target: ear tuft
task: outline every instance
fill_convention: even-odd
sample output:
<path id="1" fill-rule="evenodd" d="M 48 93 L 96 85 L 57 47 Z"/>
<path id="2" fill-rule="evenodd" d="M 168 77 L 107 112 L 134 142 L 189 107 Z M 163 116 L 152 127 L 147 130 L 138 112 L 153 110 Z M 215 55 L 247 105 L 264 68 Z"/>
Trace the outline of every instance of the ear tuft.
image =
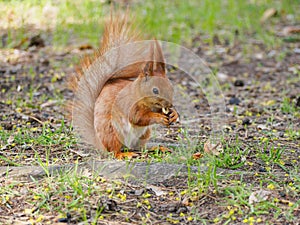
<path id="1" fill-rule="evenodd" d="M 161 46 L 157 40 L 155 38 L 155 46 L 154 59 L 156 63 L 155 67 L 155 71 L 163 75 L 165 75 L 165 62 Z"/>
<path id="2" fill-rule="evenodd" d="M 147 77 L 149 76 L 153 76 L 153 68 L 154 64 L 153 61 L 150 61 L 146 63 L 143 69 L 143 76 Z"/>
<path id="3" fill-rule="evenodd" d="M 149 57 L 143 68 L 143 70 L 141 76 L 165 76 L 165 62 L 161 47 L 158 41 L 156 39 L 153 41 L 151 41 L 149 52 Z"/>

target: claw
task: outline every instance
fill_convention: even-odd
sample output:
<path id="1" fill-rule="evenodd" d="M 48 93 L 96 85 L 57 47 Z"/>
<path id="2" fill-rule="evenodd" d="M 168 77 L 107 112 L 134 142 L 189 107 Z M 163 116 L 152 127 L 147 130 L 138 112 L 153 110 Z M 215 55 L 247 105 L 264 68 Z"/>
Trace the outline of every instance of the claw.
<path id="1" fill-rule="evenodd" d="M 164 125 L 168 126 L 169 124 L 169 120 L 168 119 L 164 119 Z"/>
<path id="2" fill-rule="evenodd" d="M 167 108 L 162 108 L 162 112 L 165 114 L 168 114 L 169 113 L 169 109 Z"/>
<path id="3" fill-rule="evenodd" d="M 179 121 L 179 116 L 176 110 L 171 108 L 171 110 L 170 108 L 171 112 L 169 116 L 169 124 L 173 124 L 171 123 L 175 122 Z"/>

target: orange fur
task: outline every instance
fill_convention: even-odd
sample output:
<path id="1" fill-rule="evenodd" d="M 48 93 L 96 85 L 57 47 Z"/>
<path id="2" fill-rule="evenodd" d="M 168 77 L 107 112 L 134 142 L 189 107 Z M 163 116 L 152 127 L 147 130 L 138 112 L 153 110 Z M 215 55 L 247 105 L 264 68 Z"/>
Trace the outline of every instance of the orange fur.
<path id="1" fill-rule="evenodd" d="M 76 91 L 77 89 L 79 80 L 84 76 L 84 69 L 88 68 L 95 60 L 102 57 L 106 52 L 115 47 L 126 44 L 135 42 L 141 40 L 139 32 L 134 28 L 133 24 L 129 22 L 128 13 L 122 15 L 118 12 L 115 16 L 115 18 L 111 12 L 110 19 L 106 21 L 102 38 L 100 42 L 100 48 L 95 51 L 92 55 L 88 55 L 84 56 L 80 62 L 80 66 L 76 68 L 76 72 L 69 78 L 68 84 L 71 90 Z M 128 68 L 136 71 L 138 66 L 134 68 Z M 121 75 L 120 77 L 124 76 L 129 77 L 125 75 Z"/>
<path id="2" fill-rule="evenodd" d="M 114 17 L 112 16 L 106 24 L 104 33 L 101 41 L 100 48 L 91 56 L 84 57 L 80 64 L 80 68 L 77 69 L 77 74 L 73 76 L 69 83 L 71 88 L 75 93 L 75 98 L 71 107 L 73 118 L 74 127 L 86 142 L 93 145 L 98 149 L 113 152 L 117 157 L 120 153 L 121 147 L 125 145 L 131 148 L 139 148 L 144 146 L 150 137 L 150 126 L 153 124 L 161 124 L 167 126 L 178 118 L 178 113 L 172 107 L 172 102 L 173 92 L 172 87 L 165 73 L 165 66 L 164 59 L 161 47 L 157 41 L 152 41 L 147 47 L 141 46 L 140 48 L 133 45 L 134 50 L 118 48 L 127 44 L 134 43 L 140 39 L 138 33 L 128 21 L 128 13 L 123 16 L 119 14 Z M 145 48 L 148 48 L 149 55 L 146 58 L 140 57 L 140 52 L 145 52 Z M 140 59 L 128 65 L 126 63 L 130 57 Z M 163 109 L 167 108 L 171 110 L 171 114 L 167 115 L 163 113 Z"/>

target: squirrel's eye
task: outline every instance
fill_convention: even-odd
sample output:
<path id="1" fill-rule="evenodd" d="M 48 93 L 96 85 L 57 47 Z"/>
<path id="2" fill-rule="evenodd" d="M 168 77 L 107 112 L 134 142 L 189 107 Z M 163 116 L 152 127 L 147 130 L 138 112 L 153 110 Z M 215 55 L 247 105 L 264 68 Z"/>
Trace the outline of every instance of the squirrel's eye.
<path id="1" fill-rule="evenodd" d="M 152 90 L 154 94 L 157 94 L 155 95 L 159 94 L 159 90 L 157 88 L 153 88 Z"/>

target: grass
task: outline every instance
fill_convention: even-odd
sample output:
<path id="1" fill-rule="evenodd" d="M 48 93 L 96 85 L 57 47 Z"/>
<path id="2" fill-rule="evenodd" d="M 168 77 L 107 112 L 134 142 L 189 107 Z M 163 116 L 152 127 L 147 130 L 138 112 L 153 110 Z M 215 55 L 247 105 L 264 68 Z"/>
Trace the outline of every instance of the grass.
<path id="1" fill-rule="evenodd" d="M 63 120 L 61 122 L 60 128 L 55 129 L 51 129 L 46 123 L 41 126 L 32 126 L 30 122 L 24 124 L 14 125 L 11 131 L 9 132 L 0 127 L 0 149 L 3 151 L 9 151 L 16 152 L 6 157 L 0 154 L 0 161 L 6 162 L 12 165 L 21 165 L 22 161 L 32 157 L 36 158 L 36 162 L 32 165 L 38 165 L 42 162 L 48 165 L 58 164 L 67 159 L 68 150 L 75 142 L 75 138 L 71 135 L 70 131 L 71 127 L 66 127 Z M 52 152 L 51 148 L 56 146 L 60 146 L 66 151 L 64 155 L 60 153 L 55 157 L 51 157 L 51 163 L 47 159 L 48 157 L 41 159 L 40 155 L 45 156 L 43 155 L 49 156 L 50 152 Z"/>
<path id="2" fill-rule="evenodd" d="M 177 202 L 185 198 L 189 199 L 190 213 L 182 213 L 179 217 L 173 213 L 169 213 L 166 217 L 160 219 L 174 225 L 184 220 L 206 223 L 212 222 L 216 223 L 229 224 L 242 220 L 246 224 L 253 224 L 263 221 L 263 217 L 272 211 L 275 218 L 284 216 L 289 222 L 296 219 L 293 213 L 299 206 L 299 202 L 289 201 L 285 202 L 275 195 L 268 200 L 252 205 L 248 203 L 248 198 L 255 189 L 260 188 L 272 191 L 277 190 L 282 190 L 292 196 L 299 194 L 300 180 L 297 172 L 285 170 L 287 174 L 286 178 L 292 182 L 281 181 L 273 174 L 278 163 L 283 167 L 282 154 L 286 149 L 280 147 L 276 147 L 269 142 L 272 137 L 267 138 L 260 138 L 256 146 L 258 154 L 256 157 L 264 162 L 265 174 L 255 174 L 256 185 L 238 173 L 236 177 L 217 174 L 217 168 L 233 169 L 242 170 L 246 165 L 251 167 L 251 162 L 248 158 L 250 154 L 250 147 L 244 147 L 239 139 L 232 143 L 223 142 L 224 152 L 217 156 L 210 156 L 203 153 L 203 146 L 198 148 L 204 155 L 203 160 L 194 160 L 181 149 L 175 149 L 173 155 L 162 155 L 159 151 L 147 160 L 153 161 L 178 162 L 196 166 L 207 165 L 208 171 L 188 174 L 187 188 L 176 192 L 171 191 L 167 193 L 169 201 Z M 142 208 L 144 213 L 138 219 L 148 225 L 151 217 L 149 211 L 155 202 L 156 196 L 141 196 L 137 199 L 130 195 L 130 186 L 102 178 L 88 173 L 84 174 L 78 172 L 75 167 L 75 171 L 61 174 L 54 177 L 49 176 L 43 179 L 43 186 L 38 180 L 32 184 L 26 197 L 26 204 L 22 206 L 25 214 L 32 223 L 42 223 L 50 218 L 44 217 L 50 212 L 59 212 L 59 220 L 68 220 L 68 214 L 80 220 L 87 220 L 92 216 L 92 224 L 96 224 L 96 221 L 105 221 L 111 219 L 111 214 L 103 209 L 107 207 L 100 200 L 107 198 L 117 202 L 121 205 L 129 204 L 133 207 Z M 13 136 L 13 142 L 7 146 L 10 150 L 16 145 L 21 146 L 25 145 L 41 147 L 45 145 L 46 157 L 41 158 L 40 154 L 44 155 L 44 153 L 35 152 L 36 165 L 42 166 L 48 175 L 47 165 L 58 163 L 48 158 L 52 145 L 60 145 L 67 149 L 73 142 L 68 129 L 62 120 L 60 128 L 53 130 L 43 126 L 40 135 L 33 133 L 31 128 L 13 128 L 12 133 L 0 132 L 1 140 L 7 143 L 8 137 Z M 220 202 L 213 202 L 222 209 L 221 213 L 210 219 L 204 219 L 197 206 L 200 199 L 222 195 Z M 20 191 L 22 183 L 17 182 L 0 189 L 3 204 L 7 206 L 11 204 L 12 199 L 21 199 Z M 26 150 L 16 155 L 17 158 L 0 158 L 12 165 L 17 165 L 13 161 L 20 157 L 26 159 Z M 130 211 L 123 211 L 119 214 L 124 221 L 131 221 L 129 217 Z M 288 209 L 284 210 L 282 205 L 287 205 Z M 91 203 L 96 204 L 95 208 L 91 208 Z M 63 160 L 65 156 L 60 156 L 59 161 Z M 95 196 L 99 199 L 95 202 Z"/>
<path id="3" fill-rule="evenodd" d="M 205 0 L 200 2 L 195 0 L 186 2 L 178 0 L 173 1 L 154 1 L 138 1 L 130 6 L 135 15 L 138 24 L 142 24 L 143 29 L 147 35 L 154 36 L 159 39 L 177 43 L 186 43 L 191 44 L 192 40 L 200 34 L 201 38 L 205 41 L 211 42 L 216 35 L 220 36 L 221 40 L 232 42 L 237 38 L 243 40 L 249 33 L 258 39 L 263 41 L 270 46 L 279 42 L 274 35 L 275 30 L 269 30 L 259 22 L 264 11 L 270 8 L 274 8 L 279 12 L 279 16 L 267 22 L 272 24 L 275 22 L 284 20 L 284 16 L 290 14 L 295 15 L 294 21 L 299 20 L 299 14 L 295 13 L 299 10 L 299 5 L 294 1 L 273 1 L 269 0 L 261 1 L 242 1 L 226 0 L 211 1 Z M 71 43 L 86 42 L 97 45 L 99 41 L 99 37 L 102 30 L 103 18 L 107 17 L 110 7 L 106 2 L 102 3 L 98 1 L 74 1 L 66 0 L 60 1 L 55 4 L 45 0 L 39 1 L 30 0 L 28 1 L 8 1 L 0 2 L 1 14 L 1 22 L 0 26 L 5 29 L 8 35 L 8 46 L 13 46 L 28 36 L 25 29 L 32 29 L 38 32 L 46 33 L 53 30 L 53 36 L 49 41 L 53 42 L 54 46 L 67 45 Z"/>
<path id="4" fill-rule="evenodd" d="M 92 225 L 102 221 L 111 220 L 111 214 L 103 208 L 108 207 L 106 201 L 116 201 L 121 208 L 125 204 L 143 211 L 140 215 L 139 220 L 145 222 L 142 224 L 148 224 L 151 217 L 148 211 L 157 204 L 155 195 L 147 193 L 137 197 L 133 197 L 130 193 L 132 187 L 123 183 L 111 181 L 91 174 L 78 172 L 75 167 L 75 170 L 51 177 L 44 178 L 42 187 L 39 180 L 30 185 L 30 193 L 26 194 L 26 203 L 23 208 L 25 214 L 32 223 L 47 222 L 48 218 L 44 216 L 51 212 L 59 212 L 59 220 L 68 220 L 68 215 L 72 215 L 73 219 L 83 220 L 85 221 L 92 216 Z M 281 201 L 278 197 L 273 197 L 267 201 L 264 201 L 254 205 L 248 204 L 248 199 L 253 191 L 253 184 L 249 186 L 248 181 L 241 176 L 238 178 L 234 178 L 228 175 L 220 175 L 215 171 L 222 158 L 210 157 L 207 162 L 208 168 L 207 172 L 199 171 L 199 173 L 190 173 L 187 189 L 173 191 L 169 189 L 166 194 L 169 202 L 177 202 L 187 198 L 191 208 L 189 213 L 180 213 L 179 217 L 172 213 L 160 219 L 171 224 L 175 224 L 184 221 L 196 221 L 206 223 L 210 222 L 226 224 L 233 223 L 238 220 L 242 220 L 246 224 L 260 223 L 264 215 L 268 215 L 270 210 L 276 212 L 274 217 L 283 216 L 292 221 L 296 219 L 292 214 L 293 210 L 299 206 L 299 202 L 285 202 L 291 209 L 285 211 L 280 207 Z M 298 174 L 295 178 L 299 180 L 289 184 L 279 183 L 276 177 L 268 176 L 273 174 L 271 169 L 266 175 L 259 175 L 258 173 L 254 179 L 260 182 L 261 188 L 265 188 L 271 191 L 283 187 L 290 195 L 298 193 L 297 188 L 300 184 Z M 199 200 L 208 196 L 216 196 L 222 195 L 221 201 L 216 203 L 218 208 L 223 208 L 220 214 L 215 217 L 208 220 L 203 218 L 197 209 Z M 23 184 L 17 182 L 11 183 L 9 187 L 1 188 L 2 204 L 9 205 L 12 199 L 20 199 L 19 191 Z M 132 212 L 123 210 L 118 213 L 123 221 L 132 221 L 128 215 Z M 38 163 L 47 171 L 43 162 Z M 223 163 L 227 163 L 226 157 Z"/>

